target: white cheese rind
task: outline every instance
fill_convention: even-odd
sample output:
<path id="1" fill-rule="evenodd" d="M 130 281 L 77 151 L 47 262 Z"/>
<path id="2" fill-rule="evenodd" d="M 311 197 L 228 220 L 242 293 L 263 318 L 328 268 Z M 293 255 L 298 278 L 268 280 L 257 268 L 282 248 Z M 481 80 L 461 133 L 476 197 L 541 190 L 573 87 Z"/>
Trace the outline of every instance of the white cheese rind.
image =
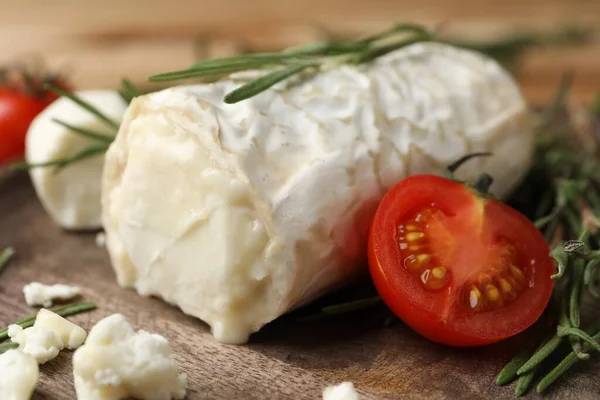
<path id="1" fill-rule="evenodd" d="M 32 282 L 22 287 L 26 302 L 30 306 L 40 306 L 49 307 L 53 305 L 54 300 L 68 300 L 78 296 L 80 293 L 79 287 L 62 284 L 47 285 L 37 282 Z"/>
<path id="2" fill-rule="evenodd" d="M 63 168 L 58 174 L 54 168 L 35 168 L 30 170 L 30 175 L 37 194 L 44 208 L 57 223 L 66 229 L 93 229 L 101 226 L 101 210 L 100 197 L 103 155 L 97 155 Z M 35 118 L 29 128 L 26 139 L 26 151 L 25 158 L 28 163 L 42 163 L 69 157 L 98 142 L 78 135 L 52 120 L 57 119 L 74 126 L 114 136 L 116 129 L 109 127 L 95 116 L 67 98 L 63 97 L 56 100 Z M 76 91 L 76 95 L 96 108 L 117 123 L 121 120 L 127 105 L 118 92 L 111 90 Z"/>
<path id="3" fill-rule="evenodd" d="M 368 227 L 376 206 L 387 189 L 406 176 L 421 173 L 441 174 L 446 166 L 469 152 L 492 151 L 495 157 L 472 160 L 458 171 L 461 179 L 473 179 L 483 170 L 496 177 L 491 191 L 502 196 L 514 188 L 528 168 L 533 150 L 533 133 L 528 109 L 513 79 L 493 60 L 472 52 L 434 43 L 415 44 L 387 55 L 365 67 L 344 66 L 322 72 L 301 82 L 294 78 L 250 99 L 230 106 L 222 102 L 223 96 L 243 82 L 232 79 L 212 84 L 174 88 L 137 98 L 127 111 L 118 136 L 107 153 L 103 182 L 103 219 L 110 256 L 120 285 L 136 288 L 141 295 L 156 295 L 210 324 L 217 340 L 243 344 L 251 333 L 282 314 L 355 276 L 363 265 Z"/>
<path id="4" fill-rule="evenodd" d="M 359 396 L 357 391 L 356 391 L 352 382 L 343 382 L 343 383 L 325 388 L 323 392 L 323 400 L 359 400 Z"/>
<path id="5" fill-rule="evenodd" d="M 0 355 L 0 399 L 5 400 L 29 400 L 36 386 L 39 376 L 39 369 L 38 364 L 32 356 L 15 349 L 11 349 Z"/>
<path id="6" fill-rule="evenodd" d="M 91 329 L 85 344 L 73 354 L 73 369 L 78 400 L 118 400 L 132 397 L 143 400 L 159 400 L 182 399 L 186 396 L 186 376 L 180 374 L 170 346 L 164 337 L 141 330 L 136 333 L 125 317 L 119 314 L 115 314 L 101 320 Z"/>

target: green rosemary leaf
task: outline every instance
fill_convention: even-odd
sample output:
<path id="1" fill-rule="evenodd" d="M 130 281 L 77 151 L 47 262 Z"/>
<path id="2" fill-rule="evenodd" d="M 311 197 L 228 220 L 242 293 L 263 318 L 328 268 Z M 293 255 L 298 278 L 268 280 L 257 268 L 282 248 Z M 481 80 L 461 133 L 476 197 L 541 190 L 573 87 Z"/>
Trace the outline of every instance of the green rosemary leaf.
<path id="1" fill-rule="evenodd" d="M 566 206 L 567 204 L 567 196 L 561 185 L 557 185 L 555 197 L 555 204 L 551 212 L 547 215 L 534 221 L 534 225 L 538 228 L 542 228 L 550 222 L 556 220 Z"/>
<path id="2" fill-rule="evenodd" d="M 9 166 L 13 170 L 26 170 L 34 168 L 51 167 L 56 167 L 57 172 L 73 163 L 101 154 L 105 153 L 108 148 L 108 145 L 99 145 L 95 146 L 91 146 L 71 156 L 56 160 L 40 163 L 16 163 Z"/>
<path id="3" fill-rule="evenodd" d="M 541 348 L 537 350 L 534 354 L 522 367 L 518 369 L 517 374 L 520 376 L 525 374 L 532 370 L 538 366 L 558 348 L 562 342 L 562 338 L 552 334 Z"/>
<path id="4" fill-rule="evenodd" d="M 11 349 L 14 349 L 19 347 L 19 344 L 10 342 L 11 343 L 6 343 L 0 344 L 0 354 L 1 354 Z"/>
<path id="5" fill-rule="evenodd" d="M 505 385 L 513 381 L 518 378 L 517 372 L 530 358 L 533 353 L 533 348 L 527 347 L 512 358 L 510 361 L 501 371 L 498 375 L 496 379 L 496 384 L 500 386 Z"/>
<path id="6" fill-rule="evenodd" d="M 261 60 L 250 59 L 230 64 L 198 66 L 183 70 L 154 75 L 148 78 L 150 82 L 158 82 L 175 80 L 206 77 L 208 76 L 221 75 L 249 70 L 259 69 L 260 68 L 271 65 L 276 65 L 274 62 Z"/>
<path id="7" fill-rule="evenodd" d="M 542 197 L 538 206 L 535 213 L 535 219 L 538 220 L 543 217 L 551 210 L 554 199 L 554 196 L 552 192 L 547 191 L 547 192 L 542 193 Z"/>
<path id="8" fill-rule="evenodd" d="M 242 65 L 249 62 L 254 62 L 266 64 L 275 64 L 287 59 L 297 56 L 293 54 L 273 53 L 275 52 L 266 53 L 255 53 L 241 54 L 233 56 L 216 58 L 212 59 L 207 59 L 194 64 L 187 69 L 202 69 L 217 68 L 231 66 Z"/>
<path id="9" fill-rule="evenodd" d="M 114 136 L 109 136 L 103 133 L 98 132 L 93 130 L 78 127 L 67 123 L 59 119 L 53 118 L 53 122 L 54 122 L 68 129 L 75 134 L 95 140 L 100 141 L 106 143 L 110 143 L 114 140 Z"/>
<path id="10" fill-rule="evenodd" d="M 585 268 L 585 260 L 581 259 L 577 259 L 574 263 L 573 268 L 571 295 L 569 301 L 569 314 L 571 327 L 579 328 L 580 324 L 580 312 L 582 292 L 584 268 Z"/>
<path id="11" fill-rule="evenodd" d="M 537 387 L 537 392 L 541 393 L 549 387 L 559 378 L 580 360 L 575 353 L 571 352 L 549 373 L 540 381 Z M 583 347 L 583 352 L 589 351 L 592 347 L 587 341 Z M 600 332 L 597 332 L 591 339 L 596 342 L 600 341 Z"/>
<path id="12" fill-rule="evenodd" d="M 344 313 L 362 309 L 376 305 L 381 304 L 383 300 L 377 296 L 370 298 L 357 300 L 339 304 L 328 306 L 322 308 L 322 312 L 330 315 Z"/>
<path id="13" fill-rule="evenodd" d="M 289 57 L 296 56 L 314 55 L 321 56 L 333 56 L 347 54 L 365 50 L 370 45 L 367 43 L 345 41 L 340 42 L 321 42 L 288 48 L 282 52 Z"/>
<path id="14" fill-rule="evenodd" d="M 14 249 L 12 247 L 8 247 L 3 250 L 0 254 L 0 273 L 4 269 L 10 260 L 11 258 L 15 253 Z"/>
<path id="15" fill-rule="evenodd" d="M 379 57 L 404 47 L 420 42 L 431 41 L 432 37 L 428 34 L 426 35 L 419 35 L 394 43 L 366 50 L 366 51 L 359 54 L 353 62 L 357 64 L 369 62 Z"/>
<path id="16" fill-rule="evenodd" d="M 599 352 L 600 352 L 600 344 L 595 340 L 588 334 L 584 331 L 578 328 L 572 327 L 566 327 L 559 325 L 557 328 L 557 334 L 559 337 L 570 336 L 575 336 L 581 339 L 587 343 L 591 348 Z"/>
<path id="17" fill-rule="evenodd" d="M 558 89 L 556 94 L 550 105 L 541 116 L 541 121 L 540 125 L 544 125 L 550 121 L 553 116 L 557 114 L 558 111 L 564 107 L 567 96 L 572 86 L 573 80 L 573 73 L 569 71 L 562 74 Z"/>
<path id="18" fill-rule="evenodd" d="M 50 310 L 59 315 L 65 317 L 75 315 L 84 312 L 93 310 L 97 308 L 96 304 L 89 302 L 75 302 L 62 306 L 50 308 Z M 15 323 L 23 328 L 27 328 L 33 326 L 37 315 L 33 315 L 25 318 Z M 8 338 L 8 327 L 0 330 L 0 341 L 4 340 Z"/>
<path id="19" fill-rule="evenodd" d="M 121 84 L 121 88 L 120 93 L 124 100 L 129 104 L 136 97 L 137 97 L 143 93 L 140 90 L 135 87 L 131 81 L 125 78 L 123 78 Z"/>
<path id="20" fill-rule="evenodd" d="M 586 285 L 590 285 L 593 281 L 594 279 L 598 277 L 598 269 L 600 266 L 600 258 L 595 258 L 591 260 L 590 260 L 586 266 L 584 273 L 584 284 Z"/>
<path id="21" fill-rule="evenodd" d="M 568 255 L 565 251 L 563 245 L 560 245 L 551 251 L 550 256 L 556 261 L 557 267 L 557 272 L 550 277 L 553 279 L 558 279 L 562 277 L 565 273 L 568 262 Z"/>
<path id="22" fill-rule="evenodd" d="M 535 377 L 536 370 L 534 369 L 518 377 L 517 384 L 515 388 L 515 395 L 520 397 L 526 394 L 530 387 Z"/>
<path id="23" fill-rule="evenodd" d="M 323 307 L 319 313 L 301 317 L 296 320 L 299 322 L 305 322 L 323 319 L 329 316 L 347 313 L 365 309 L 371 307 L 381 304 L 383 300 L 377 296 L 375 297 L 365 298 Z"/>
<path id="24" fill-rule="evenodd" d="M 431 32 L 425 27 L 423 25 L 410 23 L 399 23 L 388 29 L 381 32 L 364 38 L 359 40 L 359 43 L 363 43 L 370 44 L 376 41 L 388 38 L 394 35 L 401 33 L 413 33 L 422 36 L 431 36 Z"/>
<path id="25" fill-rule="evenodd" d="M 73 93 L 57 87 L 47 82 L 44 87 L 47 89 L 52 91 L 61 96 L 66 97 L 81 107 L 97 117 L 100 120 L 110 127 L 117 130 L 119 129 L 119 124 L 107 116 L 95 107 L 80 98 Z"/>
<path id="26" fill-rule="evenodd" d="M 319 63 L 305 63 L 307 64 L 293 65 L 284 69 L 274 71 L 253 80 L 227 94 L 224 99 L 225 103 L 232 104 L 236 103 L 254 96 L 262 92 L 276 84 L 310 67 L 318 67 Z"/>

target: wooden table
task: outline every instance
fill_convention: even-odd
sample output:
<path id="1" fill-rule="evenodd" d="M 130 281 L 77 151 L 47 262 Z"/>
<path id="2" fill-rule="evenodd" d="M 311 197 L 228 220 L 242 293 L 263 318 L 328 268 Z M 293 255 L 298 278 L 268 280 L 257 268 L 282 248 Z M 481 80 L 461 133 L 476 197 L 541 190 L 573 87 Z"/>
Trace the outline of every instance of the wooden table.
<path id="1" fill-rule="evenodd" d="M 95 246 L 95 234 L 71 234 L 61 231 L 42 210 L 25 176 L 0 179 L 0 248 L 12 244 L 18 255 L 0 277 L 0 324 L 5 325 L 36 311 L 26 306 L 20 288 L 29 281 L 80 284 L 84 299 L 99 303 L 98 310 L 71 318 L 87 329 L 104 316 L 120 311 L 137 327 L 163 334 L 170 340 L 181 368 L 189 377 L 189 399 L 319 399 L 324 386 L 351 379 L 365 399 L 514 399 L 512 388 L 497 388 L 492 381 L 503 364 L 513 355 L 523 338 L 476 350 L 449 349 L 428 342 L 401 324 L 383 330 L 380 312 L 367 312 L 325 321 L 299 323 L 290 317 L 278 320 L 253 337 L 248 346 L 226 346 L 212 340 L 206 325 L 155 299 L 144 298 L 117 286 L 105 249 Z M 431 24 L 448 21 L 450 34 L 486 39 L 524 28 L 548 30 L 566 23 L 600 27 L 600 0 L 507 0 L 499 2 L 472 0 L 334 0 L 276 1 L 266 0 L 88 1 L 0 0 L 0 63 L 31 53 L 42 55 L 52 67 L 68 68 L 75 84 L 80 88 L 115 87 L 123 75 L 141 83 L 150 74 L 180 68 L 206 57 L 231 54 L 243 50 L 274 49 L 335 36 L 376 31 L 395 21 L 415 21 Z M 600 86 L 600 43 L 583 47 L 531 51 L 524 59 L 518 77 L 526 96 L 536 104 L 549 99 L 563 70 L 575 70 L 574 95 L 580 101 L 590 100 Z M 74 399 L 70 352 L 62 351 L 58 358 L 44 365 L 34 399 Z M 547 399 L 596 399 L 600 397 L 599 362 L 575 370 L 547 395 Z"/>
<path id="2" fill-rule="evenodd" d="M 453 349 L 434 344 L 422 338 L 400 323 L 384 329 L 382 322 L 387 312 L 383 307 L 340 317 L 310 322 L 300 322 L 292 315 L 277 320 L 252 337 L 250 345 L 240 346 L 225 345 L 215 342 L 205 324 L 156 299 L 139 297 L 135 292 L 118 287 L 105 250 L 95 245 L 95 234 L 74 234 L 61 231 L 43 211 L 26 176 L 10 176 L 0 183 L 0 248 L 10 245 L 15 247 L 17 255 L 0 277 L 0 327 L 37 312 L 26 305 L 21 290 L 24 285 L 32 281 L 73 284 L 82 287 L 83 299 L 98 303 L 98 310 L 70 318 L 87 330 L 98 320 L 115 312 L 123 313 L 137 329 L 143 329 L 165 335 L 172 345 L 181 370 L 189 376 L 189 399 L 249 400 L 289 399 L 298 400 L 319 399 L 325 386 L 348 380 L 353 381 L 364 399 L 514 399 L 513 389 L 494 385 L 495 375 L 530 335 L 523 335 L 500 344 L 477 349 Z M 34 399 L 74 399 L 71 352 L 65 350 L 56 358 L 41 367 L 41 376 Z M 550 390 L 544 399 L 598 399 L 600 395 L 599 362 L 595 361 L 572 371 L 569 378 Z M 530 398 L 540 398 L 533 393 Z"/>

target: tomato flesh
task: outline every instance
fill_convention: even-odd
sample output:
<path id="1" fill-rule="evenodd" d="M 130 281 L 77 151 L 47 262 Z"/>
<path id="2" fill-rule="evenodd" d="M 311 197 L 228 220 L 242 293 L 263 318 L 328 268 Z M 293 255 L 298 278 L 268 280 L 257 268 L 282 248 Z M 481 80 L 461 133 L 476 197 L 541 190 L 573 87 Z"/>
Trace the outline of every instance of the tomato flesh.
<path id="1" fill-rule="evenodd" d="M 547 305 L 551 296 L 554 264 L 549 255 L 549 249 L 543 237 L 528 219 L 510 207 L 496 200 L 483 197 L 460 183 L 436 176 L 413 176 L 404 180 L 386 194 L 377 211 L 371 229 L 369 244 L 369 265 L 375 286 L 388 307 L 417 332 L 436 342 L 457 346 L 477 346 L 499 341 L 523 331 L 537 320 Z"/>

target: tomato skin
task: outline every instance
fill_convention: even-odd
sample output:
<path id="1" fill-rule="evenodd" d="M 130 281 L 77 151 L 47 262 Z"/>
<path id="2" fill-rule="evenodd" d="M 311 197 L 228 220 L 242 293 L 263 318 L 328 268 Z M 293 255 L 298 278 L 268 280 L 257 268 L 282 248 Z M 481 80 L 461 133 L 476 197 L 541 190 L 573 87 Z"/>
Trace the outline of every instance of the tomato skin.
<path id="1" fill-rule="evenodd" d="M 41 93 L 31 94 L 26 93 L 21 87 L 3 86 L 0 89 L 0 164 L 9 163 L 23 157 L 25 149 L 25 138 L 29 126 L 35 117 L 58 97 L 54 92 L 48 91 L 42 91 Z M 68 85 L 61 82 L 52 82 L 57 86 L 68 89 Z"/>
<path id="2" fill-rule="evenodd" d="M 385 195 L 377 210 L 371 226 L 368 251 L 370 271 L 375 287 L 386 304 L 395 314 L 414 330 L 432 341 L 447 345 L 465 347 L 485 345 L 503 340 L 526 329 L 538 319 L 550 300 L 553 284 L 550 276 L 554 271 L 554 263 L 549 255 L 549 249 L 542 235 L 528 219 L 515 210 L 497 200 L 480 198 L 474 191 L 457 182 L 437 176 L 415 175 L 400 182 Z M 404 216 L 413 208 L 433 203 L 438 207 L 446 211 L 465 216 L 463 226 L 459 224 L 453 232 L 457 237 L 473 235 L 473 224 L 481 223 L 483 235 L 499 232 L 516 243 L 520 251 L 536 262 L 528 268 L 528 285 L 514 302 L 500 309 L 469 314 L 469 310 L 460 310 L 460 281 L 443 290 L 435 292 L 425 290 L 420 281 L 410 274 L 403 265 L 404 259 L 397 240 L 397 227 Z M 454 302 L 446 320 L 441 317 L 443 305 L 448 303 L 450 297 Z M 476 265 L 472 269 L 482 268 Z"/>

